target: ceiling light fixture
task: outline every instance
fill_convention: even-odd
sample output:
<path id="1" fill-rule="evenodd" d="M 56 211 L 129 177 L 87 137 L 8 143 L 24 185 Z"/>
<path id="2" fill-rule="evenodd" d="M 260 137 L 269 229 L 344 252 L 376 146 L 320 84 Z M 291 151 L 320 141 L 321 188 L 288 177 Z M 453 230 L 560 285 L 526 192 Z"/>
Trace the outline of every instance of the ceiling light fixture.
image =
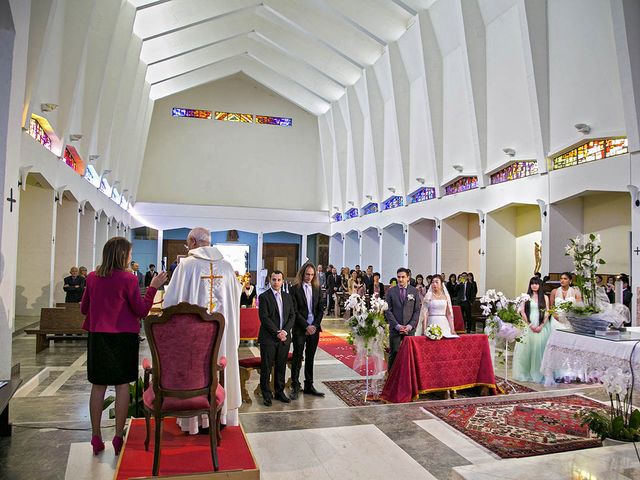
<path id="1" fill-rule="evenodd" d="M 41 103 L 40 107 L 42 112 L 50 112 L 54 110 L 58 107 L 58 105 L 54 103 Z"/>
<path id="2" fill-rule="evenodd" d="M 396 191 L 397 190 L 393 187 L 389 187 L 386 189 L 392 193 L 395 193 Z"/>
<path id="3" fill-rule="evenodd" d="M 417 177 L 416 180 L 419 183 L 424 185 L 425 181 L 425 179 L 421 177 Z"/>
<path id="4" fill-rule="evenodd" d="M 463 166 L 461 165 L 455 164 L 457 165 L 453 165 L 452 168 L 461 173 L 463 170 Z"/>
<path id="5" fill-rule="evenodd" d="M 512 148 L 504 148 L 503 151 L 506 155 L 510 157 L 514 157 L 516 155 L 516 151 Z"/>
<path id="6" fill-rule="evenodd" d="M 69 137 L 70 142 L 74 142 L 82 139 L 83 137 L 83 135 L 81 134 L 70 134 Z"/>
<path id="7" fill-rule="evenodd" d="M 591 129 L 590 125 L 583 123 L 577 123 L 579 124 L 575 124 L 574 126 L 580 133 L 587 134 L 591 131 Z"/>

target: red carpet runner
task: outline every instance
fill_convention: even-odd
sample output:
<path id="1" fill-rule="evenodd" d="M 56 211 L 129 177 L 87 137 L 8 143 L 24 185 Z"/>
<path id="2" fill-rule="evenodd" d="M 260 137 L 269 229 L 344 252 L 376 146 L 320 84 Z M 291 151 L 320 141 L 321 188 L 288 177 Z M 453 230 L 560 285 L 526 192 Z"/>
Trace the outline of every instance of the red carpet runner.
<path id="1" fill-rule="evenodd" d="M 319 347 L 327 353 L 335 358 L 353 370 L 353 368 L 356 357 L 353 350 L 353 347 L 347 343 L 347 341 L 340 337 L 324 331 L 320 333 Z M 363 376 L 365 375 L 365 366 L 353 371 Z"/>
<path id="2" fill-rule="evenodd" d="M 161 447 L 160 476 L 206 472 L 213 471 L 208 435 L 189 435 L 181 431 L 177 425 L 174 418 L 166 418 L 163 422 L 163 427 Z M 150 477 L 152 472 L 154 441 L 154 425 L 152 419 L 151 430 L 151 439 L 148 452 L 144 448 L 146 429 L 144 419 L 132 419 L 116 478 L 118 480 L 139 477 Z M 237 470 L 251 470 L 257 468 L 254 462 L 248 445 L 240 427 L 227 427 L 222 432 L 222 441 L 218 447 L 218 454 L 220 471 Z"/>

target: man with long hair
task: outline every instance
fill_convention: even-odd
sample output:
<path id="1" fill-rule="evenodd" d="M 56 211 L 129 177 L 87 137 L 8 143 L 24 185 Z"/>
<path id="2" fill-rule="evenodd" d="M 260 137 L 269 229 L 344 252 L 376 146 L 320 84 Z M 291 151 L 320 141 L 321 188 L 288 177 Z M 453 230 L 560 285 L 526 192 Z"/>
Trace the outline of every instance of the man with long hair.
<path id="1" fill-rule="evenodd" d="M 294 283 L 290 291 L 296 310 L 296 315 L 292 333 L 293 355 L 291 370 L 291 398 L 296 400 L 301 389 L 299 378 L 303 357 L 305 361 L 304 375 L 305 379 L 303 392 L 314 396 L 323 397 L 324 393 L 317 391 L 313 384 L 313 370 L 315 354 L 318 346 L 323 314 L 323 309 L 318 279 L 315 266 L 311 263 L 305 263 L 298 272 Z"/>

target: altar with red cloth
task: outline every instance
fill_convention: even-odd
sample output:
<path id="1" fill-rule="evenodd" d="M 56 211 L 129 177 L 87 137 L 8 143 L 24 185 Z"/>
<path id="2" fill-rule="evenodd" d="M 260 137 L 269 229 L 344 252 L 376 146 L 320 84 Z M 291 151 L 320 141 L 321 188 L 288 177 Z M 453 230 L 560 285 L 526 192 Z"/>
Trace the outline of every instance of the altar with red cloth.
<path id="1" fill-rule="evenodd" d="M 495 379 L 487 335 L 481 334 L 468 334 L 452 339 L 431 340 L 424 336 L 412 336 L 404 338 L 380 397 L 384 400 L 393 403 L 403 403 L 415 400 L 421 394 L 437 391 L 460 390 L 477 386 L 488 387 L 492 395 L 497 394 Z"/>
<path id="2" fill-rule="evenodd" d="M 258 313 L 258 308 L 240 308 L 240 340 L 245 341 L 253 341 L 257 340 L 260 326 L 259 314 Z"/>

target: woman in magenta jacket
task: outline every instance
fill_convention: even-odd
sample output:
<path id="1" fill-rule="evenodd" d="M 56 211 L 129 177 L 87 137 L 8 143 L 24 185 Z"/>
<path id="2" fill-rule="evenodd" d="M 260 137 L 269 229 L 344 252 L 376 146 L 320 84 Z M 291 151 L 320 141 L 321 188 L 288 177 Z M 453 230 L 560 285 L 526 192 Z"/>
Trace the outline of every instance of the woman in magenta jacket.
<path id="1" fill-rule="evenodd" d="M 94 455 L 105 449 L 100 427 L 105 393 L 108 385 L 115 385 L 116 394 L 115 407 L 116 418 L 115 435 L 112 442 L 116 455 L 120 452 L 123 442 L 123 434 L 127 416 L 129 401 L 129 384 L 138 379 L 138 359 L 140 319 L 149 314 L 157 288 L 166 282 L 166 273 L 162 272 L 152 280 L 144 298 L 140 294 L 137 277 L 126 271 L 131 261 L 131 243 L 123 237 L 113 237 L 104 245 L 102 263 L 88 275 L 80 310 L 86 317 L 82 328 L 88 331 L 88 350 L 87 363 L 88 379 L 92 386 L 89 406 L 92 428 L 92 444 Z"/>

